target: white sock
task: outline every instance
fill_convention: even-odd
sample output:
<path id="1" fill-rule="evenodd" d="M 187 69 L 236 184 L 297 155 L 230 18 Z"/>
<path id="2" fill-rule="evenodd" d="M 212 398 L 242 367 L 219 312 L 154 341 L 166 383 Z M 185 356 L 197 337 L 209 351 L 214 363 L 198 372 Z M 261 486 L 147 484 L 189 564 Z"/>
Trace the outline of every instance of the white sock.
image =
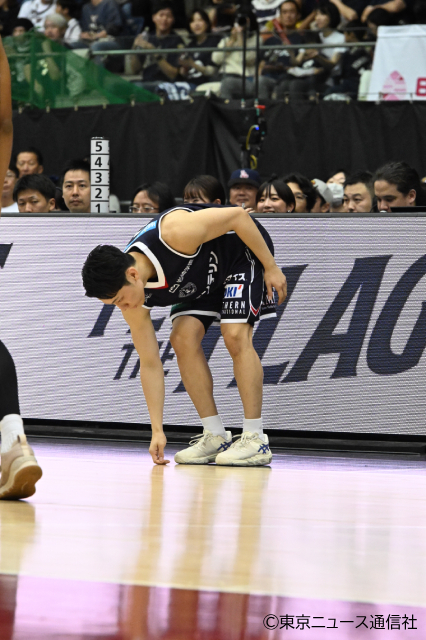
<path id="1" fill-rule="evenodd" d="M 221 436 L 226 440 L 226 434 L 225 429 L 223 425 L 221 417 L 218 415 L 207 417 L 201 419 L 203 426 L 203 428 L 209 430 L 213 435 L 217 436 Z"/>
<path id="2" fill-rule="evenodd" d="M 1 453 L 3 454 L 9 452 L 19 436 L 24 434 L 23 422 L 21 417 L 17 414 L 7 414 L 0 423 L 1 441 Z"/>
<path id="3" fill-rule="evenodd" d="M 243 425 L 243 432 L 258 433 L 260 438 L 263 440 L 264 439 L 263 428 L 263 422 L 262 417 L 257 419 L 248 419 L 244 418 Z"/>

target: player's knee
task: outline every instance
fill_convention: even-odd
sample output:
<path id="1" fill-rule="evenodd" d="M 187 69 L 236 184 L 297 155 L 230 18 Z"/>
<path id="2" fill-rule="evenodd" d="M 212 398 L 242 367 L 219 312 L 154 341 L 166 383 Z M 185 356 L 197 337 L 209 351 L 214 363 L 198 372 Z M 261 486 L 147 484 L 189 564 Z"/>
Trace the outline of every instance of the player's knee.
<path id="1" fill-rule="evenodd" d="M 173 327 L 170 337 L 170 341 L 173 348 L 177 356 L 182 356 L 194 350 L 194 348 L 198 348 L 198 341 L 196 336 L 191 333 L 187 331 L 183 331 L 179 328 Z"/>
<path id="2" fill-rule="evenodd" d="M 225 326 L 226 328 L 222 327 L 222 333 L 226 347 L 232 358 L 237 357 L 245 350 L 252 347 L 249 333 L 244 325 L 235 324 L 235 325 L 230 324 Z"/>

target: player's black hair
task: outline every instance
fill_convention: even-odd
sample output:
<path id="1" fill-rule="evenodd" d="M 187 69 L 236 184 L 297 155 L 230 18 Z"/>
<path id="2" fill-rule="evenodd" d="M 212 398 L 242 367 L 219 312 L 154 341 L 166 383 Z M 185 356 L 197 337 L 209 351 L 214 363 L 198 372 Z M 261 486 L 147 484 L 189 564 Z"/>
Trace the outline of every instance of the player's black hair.
<path id="1" fill-rule="evenodd" d="M 126 270 L 135 264 L 135 260 L 132 255 L 123 252 L 115 246 L 109 245 L 98 245 L 89 254 L 82 269 L 82 274 L 83 284 L 87 297 L 95 297 L 101 299 L 109 299 L 114 298 L 118 291 L 124 286 L 129 284 L 126 275 Z"/>
<path id="2" fill-rule="evenodd" d="M 274 187 L 279 197 L 288 205 L 293 205 L 293 211 L 296 206 L 295 199 L 294 195 L 292 191 L 285 181 L 276 177 L 272 177 L 272 178 L 265 182 L 260 186 L 258 191 L 256 195 L 256 205 L 265 192 L 268 197 L 270 195 L 271 187 Z"/>
<path id="3" fill-rule="evenodd" d="M 421 182 L 419 175 L 416 170 L 405 162 L 401 161 L 391 161 L 379 168 L 375 173 L 373 178 L 373 182 L 381 180 L 385 181 L 396 186 L 397 190 L 405 196 L 413 189 L 416 193 L 415 205 L 419 206 L 426 205 L 426 192 Z"/>
<path id="4" fill-rule="evenodd" d="M 370 171 L 360 171 L 354 173 L 347 177 L 345 181 L 344 186 L 345 187 L 361 183 L 365 185 L 373 198 L 374 194 L 373 175 Z"/>
<path id="5" fill-rule="evenodd" d="M 311 211 L 315 204 L 317 197 L 317 190 L 308 178 L 297 172 L 283 176 L 282 180 L 286 183 L 292 182 L 297 184 L 305 196 L 306 198 L 306 206 L 308 214 Z"/>
<path id="6" fill-rule="evenodd" d="M 226 203 L 226 195 L 224 187 L 214 176 L 208 175 L 199 175 L 190 180 L 184 188 L 184 200 L 188 198 L 205 198 L 207 203 L 212 203 L 217 199 L 219 199 L 222 205 Z"/>
<path id="7" fill-rule="evenodd" d="M 36 148 L 32 146 L 29 146 L 19 150 L 16 154 L 14 159 L 15 165 L 19 155 L 22 153 L 32 153 L 36 155 L 38 163 L 41 167 L 43 164 L 43 157 L 41 152 Z"/>
<path id="8" fill-rule="evenodd" d="M 335 5 L 329 1 L 325 1 L 320 3 L 318 9 L 319 12 L 329 17 L 329 27 L 336 30 L 340 23 L 341 19 L 339 11 Z"/>
<path id="9" fill-rule="evenodd" d="M 175 6 L 172 0 L 156 0 L 152 5 L 152 9 L 151 14 L 152 16 L 162 10 L 170 10 L 175 18 Z"/>
<path id="10" fill-rule="evenodd" d="M 158 204 L 159 211 L 160 213 L 175 206 L 175 200 L 169 188 L 166 184 L 157 181 L 152 183 L 145 183 L 138 186 L 131 199 L 132 204 L 137 194 L 142 191 L 146 191 L 150 199 Z"/>
<path id="11" fill-rule="evenodd" d="M 210 33 L 212 28 L 211 21 L 206 11 L 202 9 L 194 9 L 191 13 L 188 20 L 189 24 L 193 19 L 194 15 L 198 13 L 201 17 L 204 22 L 207 26 L 206 33 Z"/>
<path id="12" fill-rule="evenodd" d="M 42 174 L 29 174 L 21 177 L 15 185 L 13 192 L 13 197 L 14 201 L 17 201 L 20 193 L 27 190 L 34 190 L 39 192 L 47 200 L 54 198 L 56 189 L 54 183 L 46 176 Z"/>
<path id="13" fill-rule="evenodd" d="M 358 41 L 362 41 L 367 31 L 366 27 L 359 19 L 355 19 L 346 23 L 342 29 L 344 33 L 350 33 L 354 34 Z"/>
<path id="14" fill-rule="evenodd" d="M 91 171 L 89 162 L 83 159 L 76 159 L 71 161 L 63 168 L 59 184 L 62 187 L 65 175 L 69 171 L 75 171 L 80 170 L 89 173 L 89 181 L 90 179 L 90 175 Z"/>

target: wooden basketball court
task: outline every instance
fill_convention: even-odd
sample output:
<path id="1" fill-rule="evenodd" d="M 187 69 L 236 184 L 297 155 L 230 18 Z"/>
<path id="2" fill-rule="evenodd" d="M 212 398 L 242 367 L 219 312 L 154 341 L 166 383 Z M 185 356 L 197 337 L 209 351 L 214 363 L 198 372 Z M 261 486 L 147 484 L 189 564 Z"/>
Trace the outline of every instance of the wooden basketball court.
<path id="1" fill-rule="evenodd" d="M 275 451 L 271 468 L 233 468 L 210 466 L 153 466 L 146 444 L 30 439 L 45 473 L 34 496 L 25 502 L 0 502 L 0 640 L 269 640 L 302 638 L 317 640 L 385 637 L 396 638 L 426 638 L 426 465 L 421 457 Z M 177 449 L 174 444 L 168 448 L 170 460 Z"/>

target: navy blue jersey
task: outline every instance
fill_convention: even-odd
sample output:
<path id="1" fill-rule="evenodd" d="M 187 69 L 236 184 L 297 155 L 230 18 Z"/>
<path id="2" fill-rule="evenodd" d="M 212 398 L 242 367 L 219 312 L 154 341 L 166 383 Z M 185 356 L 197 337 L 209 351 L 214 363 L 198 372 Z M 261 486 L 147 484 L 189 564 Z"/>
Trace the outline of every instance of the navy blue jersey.
<path id="1" fill-rule="evenodd" d="M 162 307 L 188 300 L 204 297 L 224 290 L 228 275 L 232 273 L 234 265 L 240 264 L 241 258 L 247 255 L 248 249 L 236 233 L 231 232 L 202 244 L 194 255 L 187 255 L 177 252 L 166 244 L 161 235 L 161 221 L 165 215 L 175 210 L 194 211 L 212 207 L 212 205 L 204 206 L 189 204 L 167 210 L 149 223 L 136 234 L 125 248 L 125 252 L 138 251 L 147 256 L 154 266 L 157 274 L 155 279 L 148 282 L 145 288 L 145 308 Z M 254 220 L 272 253 L 273 245 L 268 233 L 258 222 Z M 248 256 L 247 260 L 259 261 L 253 256 Z"/>

